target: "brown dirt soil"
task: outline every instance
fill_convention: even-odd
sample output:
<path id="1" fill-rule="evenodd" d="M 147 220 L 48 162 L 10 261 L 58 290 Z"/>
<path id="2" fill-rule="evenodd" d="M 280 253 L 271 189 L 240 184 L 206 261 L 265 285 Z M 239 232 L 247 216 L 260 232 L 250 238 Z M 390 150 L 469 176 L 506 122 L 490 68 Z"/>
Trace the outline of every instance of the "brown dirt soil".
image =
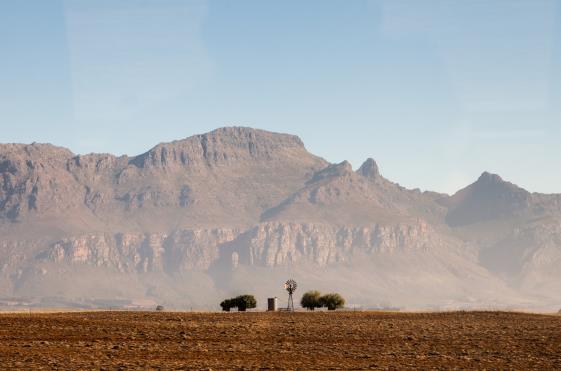
<path id="1" fill-rule="evenodd" d="M 81 312 L 77 313 L 27 314 L 0 314 L 0 368 L 5 369 L 117 369 L 121 368 L 202 369 L 253 369 L 257 368 L 320 369 L 416 368 L 507 369 L 561 369 L 561 316 L 494 312 L 465 312 L 417 314 L 368 312 L 262 313 Z"/>

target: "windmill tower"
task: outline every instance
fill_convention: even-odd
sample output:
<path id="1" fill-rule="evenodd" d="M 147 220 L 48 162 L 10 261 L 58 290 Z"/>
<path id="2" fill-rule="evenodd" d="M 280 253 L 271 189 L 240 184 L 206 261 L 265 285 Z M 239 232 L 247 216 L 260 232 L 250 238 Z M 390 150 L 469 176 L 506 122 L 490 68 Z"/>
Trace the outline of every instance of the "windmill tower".
<path id="1" fill-rule="evenodd" d="M 289 296 L 288 298 L 288 302 L 287 311 L 291 311 L 292 312 L 294 311 L 293 294 L 297 287 L 297 283 L 293 279 L 290 279 L 284 284 L 284 288 L 288 291 Z"/>

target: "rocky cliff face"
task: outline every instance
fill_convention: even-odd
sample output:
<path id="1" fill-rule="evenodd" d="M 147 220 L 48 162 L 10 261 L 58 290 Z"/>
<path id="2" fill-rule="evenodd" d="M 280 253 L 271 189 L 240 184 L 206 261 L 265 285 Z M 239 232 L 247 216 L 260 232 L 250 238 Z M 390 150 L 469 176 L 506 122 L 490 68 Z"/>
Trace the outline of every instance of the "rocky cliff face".
<path id="1" fill-rule="evenodd" d="M 284 134 L 273 134 L 264 131 L 235 127 L 233 128 L 222 128 L 206 134 L 194 136 L 184 140 L 160 144 L 144 154 L 131 159 L 129 163 L 140 168 L 180 168 L 203 169 L 209 166 L 230 166 L 235 163 L 251 161 L 276 161 L 295 156 L 303 155 L 310 156 L 305 152 L 303 142 L 296 136 Z"/>
<path id="2" fill-rule="evenodd" d="M 176 231 L 169 235 L 164 233 L 146 234 L 139 234 L 121 233 L 113 235 L 99 234 L 91 234 L 66 238 L 53 244 L 40 254 L 42 258 L 56 263 L 79 264 L 84 264 L 114 269 L 121 273 L 172 272 L 196 269 L 205 270 L 218 258 L 220 245 L 233 240 L 240 233 L 236 229 L 205 229 Z"/>
<path id="3" fill-rule="evenodd" d="M 346 226 L 340 227 L 327 224 L 265 223 L 259 225 L 249 231 L 245 237 L 248 250 L 239 252 L 241 256 L 247 256 L 249 264 L 273 267 L 304 262 L 312 262 L 320 266 L 341 262 L 350 261 L 357 252 L 368 254 L 373 254 L 381 252 L 394 253 L 407 249 L 422 250 L 441 245 L 442 241 L 426 223 L 419 221 L 414 224 L 383 225 L 377 224 L 364 227 L 356 227 Z"/>
<path id="4" fill-rule="evenodd" d="M 44 144 L 21 145 L 17 144 L 0 145 L 0 174 L 2 181 L 2 185 L 0 189 L 0 218 L 7 219 L 13 221 L 20 220 L 32 213 L 36 213 L 40 210 L 45 213 L 56 211 L 62 211 L 81 204 L 81 189 L 74 181 L 71 174 L 65 171 L 67 160 L 72 154 L 68 150 Z"/>
<path id="5" fill-rule="evenodd" d="M 161 272 L 172 273 L 190 270 L 206 270 L 223 257 L 233 270 L 240 264 L 251 266 L 276 267 L 311 263 L 322 266 L 351 260 L 356 252 L 371 254 L 382 252 L 393 253 L 409 249 L 424 250 L 444 244 L 437 233 L 426 223 L 419 220 L 413 224 L 381 225 L 377 224 L 366 227 L 335 226 L 326 224 L 262 223 L 246 231 L 230 228 L 184 230 L 176 231 L 171 234 L 90 234 L 68 238 L 55 242 L 39 253 L 40 258 L 54 263 L 77 264 L 84 264 L 114 269 L 123 273 L 132 273 Z"/>

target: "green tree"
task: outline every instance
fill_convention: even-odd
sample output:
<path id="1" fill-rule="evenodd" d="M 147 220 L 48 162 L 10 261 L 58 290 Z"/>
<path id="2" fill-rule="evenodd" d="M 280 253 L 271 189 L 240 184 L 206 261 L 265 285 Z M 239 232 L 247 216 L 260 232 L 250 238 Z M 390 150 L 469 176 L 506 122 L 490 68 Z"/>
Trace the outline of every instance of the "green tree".
<path id="1" fill-rule="evenodd" d="M 340 294 L 336 293 L 331 293 L 321 296 L 320 299 L 319 298 L 322 307 L 327 307 L 329 311 L 330 310 L 333 310 L 344 307 L 345 301 L 345 300 Z"/>
<path id="2" fill-rule="evenodd" d="M 314 308 L 319 308 L 322 306 L 320 300 L 321 295 L 319 291 L 309 291 L 303 294 L 300 303 L 302 307 L 307 309 L 313 311 L 316 309 Z"/>
<path id="3" fill-rule="evenodd" d="M 245 311 L 248 309 L 254 308 L 257 306 L 257 302 L 254 296 L 245 294 L 247 295 L 241 295 L 230 299 L 226 299 L 220 303 L 223 311 L 229 312 L 232 308 L 236 308 L 240 311 Z"/>
<path id="4" fill-rule="evenodd" d="M 220 303 L 220 307 L 221 305 L 223 311 L 225 311 L 229 312 L 232 307 L 234 306 L 232 302 L 232 299 L 225 299 Z"/>
<path id="5" fill-rule="evenodd" d="M 257 302 L 254 296 L 252 295 L 240 295 L 233 300 L 235 300 L 238 311 L 246 311 L 246 309 L 249 309 L 254 308 L 257 306 Z"/>

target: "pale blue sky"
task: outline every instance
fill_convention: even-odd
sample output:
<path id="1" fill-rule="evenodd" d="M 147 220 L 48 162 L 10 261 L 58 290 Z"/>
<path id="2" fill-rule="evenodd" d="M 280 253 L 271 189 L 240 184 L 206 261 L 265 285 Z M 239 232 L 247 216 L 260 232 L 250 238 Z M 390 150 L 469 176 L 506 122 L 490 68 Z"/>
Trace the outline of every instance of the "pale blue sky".
<path id="1" fill-rule="evenodd" d="M 300 135 L 309 150 L 335 163 L 347 159 L 357 168 L 367 156 L 377 159 L 383 175 L 408 187 L 453 192 L 475 180 L 483 170 L 494 172 L 532 191 L 561 192 L 561 1 L 530 0 L 460 1 L 372 1 L 350 0 L 285 1 L 75 0 L 7 0 L 0 2 L 0 142 L 49 142 L 69 148 L 76 153 L 101 152 L 136 155 L 156 144 L 231 125 L 243 125 Z"/>

